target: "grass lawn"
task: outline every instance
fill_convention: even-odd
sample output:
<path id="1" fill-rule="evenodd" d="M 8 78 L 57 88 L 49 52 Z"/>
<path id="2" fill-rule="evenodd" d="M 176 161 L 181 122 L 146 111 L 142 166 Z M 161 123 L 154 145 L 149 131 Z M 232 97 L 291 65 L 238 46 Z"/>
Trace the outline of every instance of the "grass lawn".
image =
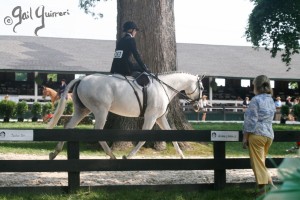
<path id="1" fill-rule="evenodd" d="M 198 191 L 174 190 L 168 190 L 160 191 L 148 189 L 121 190 L 112 190 L 114 191 L 106 190 L 84 191 L 80 191 L 75 194 L 33 194 L 29 193 L 13 194 L 0 194 L 0 200 L 64 200 L 236 200 L 240 199 L 245 200 L 254 200 L 253 189 L 248 189 L 236 187 L 231 187 L 223 190 L 217 191 L 212 190 Z"/>

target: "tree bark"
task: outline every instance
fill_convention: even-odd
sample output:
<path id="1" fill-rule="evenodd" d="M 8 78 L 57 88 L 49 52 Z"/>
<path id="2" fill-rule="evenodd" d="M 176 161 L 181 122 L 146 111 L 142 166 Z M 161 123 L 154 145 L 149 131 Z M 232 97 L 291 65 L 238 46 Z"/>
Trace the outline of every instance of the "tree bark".
<path id="1" fill-rule="evenodd" d="M 117 19 L 117 39 L 119 39 L 123 36 L 122 29 L 123 24 L 127 21 L 134 21 L 140 29 L 136 37 L 137 47 L 145 64 L 146 64 L 153 73 L 158 73 L 177 70 L 176 56 L 177 52 L 176 47 L 175 29 L 174 10 L 174 0 L 118 0 L 117 3 L 118 14 Z M 168 116 L 168 120 L 172 129 L 192 129 L 192 126 L 187 121 L 181 108 L 180 107 L 178 98 L 176 98 L 170 103 L 170 107 Z M 109 114 L 111 115 L 108 118 L 106 128 L 127 129 L 141 129 L 143 121 L 143 119 L 132 119 Z M 157 142 L 154 146 L 158 149 L 164 149 L 166 144 Z M 156 125 L 153 129 L 157 129 Z"/>

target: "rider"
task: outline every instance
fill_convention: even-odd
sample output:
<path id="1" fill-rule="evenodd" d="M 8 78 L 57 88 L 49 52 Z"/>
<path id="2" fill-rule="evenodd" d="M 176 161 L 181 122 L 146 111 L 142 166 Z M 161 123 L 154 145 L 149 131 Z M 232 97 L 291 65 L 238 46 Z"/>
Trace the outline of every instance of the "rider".
<path id="1" fill-rule="evenodd" d="M 59 87 L 59 91 L 58 93 L 59 99 L 64 92 L 66 87 L 66 80 L 64 79 L 61 80 L 61 85 Z"/>
<path id="2" fill-rule="evenodd" d="M 125 76 L 132 75 L 132 73 L 136 71 L 141 72 L 145 72 L 150 73 L 149 69 L 147 67 L 143 62 L 140 55 L 137 50 L 136 45 L 135 38 L 134 38 L 136 34 L 139 29 L 135 23 L 131 21 L 128 21 L 123 24 L 123 32 L 126 32 L 125 36 L 120 39 L 117 43 L 113 61 L 112 66 L 110 72 L 113 73 L 117 73 L 121 74 Z M 132 54 L 133 56 L 137 62 L 137 64 L 133 64 L 130 60 Z"/>

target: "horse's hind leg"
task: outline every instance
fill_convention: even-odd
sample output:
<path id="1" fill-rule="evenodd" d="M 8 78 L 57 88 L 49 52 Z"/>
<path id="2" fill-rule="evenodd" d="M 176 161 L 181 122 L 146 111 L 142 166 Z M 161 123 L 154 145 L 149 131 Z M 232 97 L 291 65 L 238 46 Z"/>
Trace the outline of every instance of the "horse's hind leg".
<path id="1" fill-rule="evenodd" d="M 171 130 L 170 126 L 165 116 L 165 115 L 157 119 L 156 123 L 157 123 L 162 130 Z M 174 141 L 172 142 L 174 147 L 176 151 L 180 156 L 181 158 L 185 158 L 184 157 L 183 153 L 179 146 L 177 141 Z"/>
<path id="2" fill-rule="evenodd" d="M 71 118 L 67 123 L 64 128 L 67 129 L 71 129 L 75 127 L 84 117 L 90 113 L 89 109 L 83 108 L 79 111 L 75 110 L 74 114 Z M 60 143 L 59 141 L 55 148 L 54 152 L 49 153 L 49 159 L 52 160 L 62 151 L 64 144 L 64 143 L 62 140 Z"/>
<path id="3" fill-rule="evenodd" d="M 103 128 L 105 124 L 108 112 L 107 110 L 103 108 L 104 109 L 100 109 L 96 112 L 94 112 L 95 118 L 95 129 L 103 129 Z M 99 143 L 107 155 L 110 156 L 111 159 L 116 159 L 115 155 L 112 152 L 112 151 L 108 145 L 107 142 L 103 141 L 99 141 Z"/>
<path id="4" fill-rule="evenodd" d="M 140 141 L 128 155 L 129 156 L 123 156 L 123 159 L 129 159 L 136 154 L 139 150 L 145 143 L 145 141 Z M 141 129 L 145 130 L 149 130 L 153 127 L 155 123 L 155 119 L 154 118 L 150 118 L 150 119 L 145 117 L 144 123 L 143 126 L 143 128 Z"/>
<path id="5" fill-rule="evenodd" d="M 50 152 L 49 155 L 49 160 L 51 160 L 55 159 L 56 156 L 62 151 L 64 144 L 64 143 L 62 140 L 60 143 L 59 141 L 55 148 L 54 152 Z"/>

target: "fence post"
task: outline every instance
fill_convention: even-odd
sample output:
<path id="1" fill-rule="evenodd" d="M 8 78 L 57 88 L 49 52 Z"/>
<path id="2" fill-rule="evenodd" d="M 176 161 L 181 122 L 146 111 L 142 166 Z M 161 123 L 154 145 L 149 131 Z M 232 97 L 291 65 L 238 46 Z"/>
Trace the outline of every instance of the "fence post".
<path id="1" fill-rule="evenodd" d="M 223 120 L 226 121 L 226 116 L 225 112 L 226 110 L 225 105 L 222 105 L 223 110 L 222 108 L 223 114 Z"/>
<path id="2" fill-rule="evenodd" d="M 224 169 L 218 170 L 220 169 L 215 169 L 214 172 L 214 189 L 217 190 L 222 189 L 225 187 L 226 183 L 226 170 Z M 219 142 L 214 142 L 213 148 L 214 158 L 215 159 L 219 160 L 220 159 L 225 161 L 225 142 L 223 141 L 217 141 Z M 217 165 L 222 165 L 222 163 L 217 163 Z"/>
<path id="3" fill-rule="evenodd" d="M 76 171 L 68 171 L 68 192 L 72 193 L 76 191 L 80 188 L 80 172 Z M 67 156 L 68 160 L 71 159 L 79 159 L 79 142 L 73 142 L 69 141 L 68 143 L 67 141 Z"/>

